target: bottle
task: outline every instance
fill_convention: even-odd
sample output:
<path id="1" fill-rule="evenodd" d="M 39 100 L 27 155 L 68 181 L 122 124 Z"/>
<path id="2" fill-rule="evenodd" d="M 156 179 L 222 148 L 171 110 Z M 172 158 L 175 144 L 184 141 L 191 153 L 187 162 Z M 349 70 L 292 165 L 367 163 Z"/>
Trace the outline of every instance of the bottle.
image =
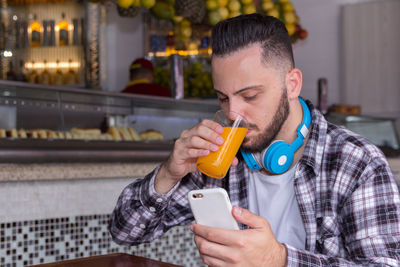
<path id="1" fill-rule="evenodd" d="M 8 80 L 15 81 L 16 79 L 16 72 L 14 70 L 13 63 L 11 60 L 9 63 L 9 67 L 7 72 L 6 73 L 6 79 Z"/>
<path id="2" fill-rule="evenodd" d="M 18 48 L 22 47 L 21 36 L 21 24 L 17 19 L 14 23 L 15 45 L 16 48 Z M 4 38 L 5 41 L 5 37 L 0 37 L 0 38 Z M 0 48 L 2 50 L 5 48 Z"/>
<path id="3" fill-rule="evenodd" d="M 41 24 L 37 21 L 37 17 L 35 13 L 34 17 L 34 21 L 29 27 L 29 28 L 31 32 L 31 47 L 37 47 L 41 45 L 41 33 L 42 29 Z"/>
<path id="4" fill-rule="evenodd" d="M 328 106 L 327 83 L 327 79 L 325 78 L 321 78 L 319 79 L 318 80 L 318 108 L 321 112 L 323 115 L 327 114 L 328 110 Z"/>
<path id="5" fill-rule="evenodd" d="M 43 46 L 48 46 L 49 44 L 49 31 L 48 22 L 47 20 L 43 20 Z"/>
<path id="6" fill-rule="evenodd" d="M 2 22 L 1 21 L 0 28 L 0 50 L 5 50 L 7 42 L 7 40 L 8 36 L 12 37 L 13 33 L 12 30 L 14 29 L 10 28 L 9 27 L 8 31 L 6 25 Z M 10 45 L 13 46 L 15 46 L 15 44 Z M 16 40 L 13 41 L 16 42 Z M 11 37 L 10 39 L 12 39 Z"/>
<path id="7" fill-rule="evenodd" d="M 55 46 L 55 21 L 53 20 L 49 20 L 48 23 L 50 28 L 49 33 L 49 45 L 51 46 Z"/>
<path id="8" fill-rule="evenodd" d="M 56 62 L 57 66 L 56 65 L 56 70 L 52 77 L 52 84 L 55 85 L 63 85 L 63 74 L 59 66 L 59 61 L 57 58 Z"/>
<path id="9" fill-rule="evenodd" d="M 70 85 L 74 84 L 78 84 L 79 82 L 78 76 L 76 72 L 73 70 L 72 65 L 72 61 L 73 60 L 69 59 L 69 70 L 65 73 L 64 78 L 64 84 Z"/>
<path id="10" fill-rule="evenodd" d="M 23 21 L 21 22 L 22 34 L 22 41 L 20 47 L 24 48 L 29 47 L 29 43 L 28 30 L 28 25 L 27 21 Z"/>
<path id="11" fill-rule="evenodd" d="M 32 68 L 30 72 L 28 73 L 27 77 L 27 81 L 30 83 L 38 83 L 38 77 L 37 72 L 34 67 L 35 63 L 36 62 L 32 61 Z"/>
<path id="12" fill-rule="evenodd" d="M 80 19 L 81 33 L 81 44 L 85 46 L 86 44 L 86 26 L 85 22 L 86 22 L 84 18 L 82 18 Z"/>
<path id="13" fill-rule="evenodd" d="M 16 80 L 18 81 L 25 82 L 27 81 L 26 76 L 26 74 L 24 62 L 23 60 L 20 60 L 19 64 L 19 68 L 16 75 Z"/>
<path id="14" fill-rule="evenodd" d="M 73 45 L 79 45 L 79 23 L 78 19 L 74 18 L 76 19 L 73 19 Z"/>
<path id="15" fill-rule="evenodd" d="M 44 69 L 40 74 L 38 78 L 39 83 L 41 84 L 50 85 L 51 83 L 51 75 L 47 69 L 47 60 L 44 60 Z"/>
<path id="16" fill-rule="evenodd" d="M 59 23 L 57 25 L 59 32 L 59 46 L 67 46 L 69 43 L 69 25 L 65 20 L 65 13 L 62 13 L 62 21 Z"/>

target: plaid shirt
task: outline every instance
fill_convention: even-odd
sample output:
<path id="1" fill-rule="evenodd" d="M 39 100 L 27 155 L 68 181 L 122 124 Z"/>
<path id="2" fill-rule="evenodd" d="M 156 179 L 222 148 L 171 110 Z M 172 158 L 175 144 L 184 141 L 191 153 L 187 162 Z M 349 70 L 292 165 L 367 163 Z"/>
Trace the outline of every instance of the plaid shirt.
<path id="1" fill-rule="evenodd" d="M 400 200 L 397 186 L 384 155 L 367 140 L 343 128 L 328 123 L 320 113 L 307 101 L 312 113 L 312 124 L 309 137 L 299 163 L 296 168 L 294 182 L 296 196 L 307 236 L 304 251 L 287 245 L 288 256 L 287 260 L 288 266 L 346 266 L 360 264 L 370 266 L 400 266 Z M 151 241 L 159 237 L 173 226 L 189 224 L 194 220 L 188 203 L 187 194 L 189 190 L 204 188 L 221 187 L 226 189 L 233 205 L 248 208 L 248 185 L 249 169 L 241 159 L 237 167 L 231 167 L 228 176 L 223 179 L 211 179 L 199 173 L 192 173 L 183 178 L 168 194 L 162 195 L 154 191 L 154 179 L 159 167 L 142 179 L 138 179 L 124 189 L 112 214 L 109 229 L 114 241 L 120 244 L 137 244 Z M 242 229 L 247 227 L 241 224 Z"/>

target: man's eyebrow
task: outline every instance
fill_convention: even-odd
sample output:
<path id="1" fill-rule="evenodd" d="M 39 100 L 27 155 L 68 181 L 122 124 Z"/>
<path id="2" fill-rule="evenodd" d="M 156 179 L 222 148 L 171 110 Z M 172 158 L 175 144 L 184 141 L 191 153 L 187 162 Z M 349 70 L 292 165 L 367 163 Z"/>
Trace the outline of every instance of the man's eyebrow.
<path id="1" fill-rule="evenodd" d="M 248 90 L 254 89 L 258 89 L 264 86 L 262 85 L 253 85 L 251 86 L 250 86 L 240 89 L 232 94 L 235 95 L 236 95 Z M 216 89 L 213 89 L 217 92 L 216 93 L 226 96 L 226 94 L 225 94 L 220 91 Z"/>

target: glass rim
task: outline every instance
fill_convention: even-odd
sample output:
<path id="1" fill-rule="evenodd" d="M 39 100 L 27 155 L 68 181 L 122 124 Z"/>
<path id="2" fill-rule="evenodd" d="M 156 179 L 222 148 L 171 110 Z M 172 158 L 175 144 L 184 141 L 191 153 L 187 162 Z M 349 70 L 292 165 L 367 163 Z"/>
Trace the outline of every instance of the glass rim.
<path id="1" fill-rule="evenodd" d="M 240 114 L 234 111 L 229 111 L 228 113 L 221 109 L 215 113 L 214 117 L 214 121 L 215 121 L 225 127 L 235 127 L 248 128 L 248 123 L 246 119 Z M 231 119 L 229 115 L 226 114 L 234 114 L 235 119 L 233 120 Z"/>

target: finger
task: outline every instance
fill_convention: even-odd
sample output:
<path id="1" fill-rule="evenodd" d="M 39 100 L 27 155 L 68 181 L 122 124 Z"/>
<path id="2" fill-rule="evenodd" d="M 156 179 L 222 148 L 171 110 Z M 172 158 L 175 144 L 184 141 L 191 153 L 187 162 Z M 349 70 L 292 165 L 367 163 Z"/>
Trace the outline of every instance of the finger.
<path id="1" fill-rule="evenodd" d="M 223 262 L 230 262 L 229 255 L 231 255 L 232 254 L 228 247 L 217 243 L 211 242 L 198 235 L 195 235 L 194 241 L 201 255 L 204 262 L 208 265 L 215 264 L 211 266 L 217 266 L 216 263 L 218 262 L 222 263 Z M 222 265 L 217 265 L 220 266 Z"/>
<path id="2" fill-rule="evenodd" d="M 230 266 L 227 263 L 217 258 L 212 257 L 207 255 L 204 255 L 200 254 L 202 260 L 207 266 L 211 267 L 215 267 Z"/>
<path id="3" fill-rule="evenodd" d="M 218 123 L 214 121 L 205 119 L 206 120 L 204 120 L 200 123 L 203 124 L 208 127 L 212 129 L 219 134 L 222 134 L 224 130 L 222 126 Z"/>
<path id="4" fill-rule="evenodd" d="M 224 139 L 222 138 L 218 132 L 211 128 L 202 124 L 200 124 L 196 129 L 196 131 L 194 135 L 200 136 L 202 138 L 217 145 L 221 145 L 224 143 Z"/>
<path id="5" fill-rule="evenodd" d="M 232 214 L 235 219 L 241 223 L 250 227 L 250 228 L 257 229 L 262 228 L 269 227 L 269 225 L 268 221 L 264 218 L 253 213 L 246 209 L 235 206 L 232 209 Z"/>
<path id="6" fill-rule="evenodd" d="M 183 151 L 181 152 L 183 153 L 178 153 L 185 159 L 191 159 L 189 158 L 197 159 L 197 158 L 205 156 L 209 154 L 210 152 L 209 150 L 205 149 L 187 149 Z"/>
<path id="7" fill-rule="evenodd" d="M 185 160 L 189 158 L 196 158 L 208 155 L 210 151 L 213 151 L 218 150 L 218 146 L 212 144 L 199 137 L 194 138 L 193 136 L 193 139 L 197 139 L 197 143 L 196 140 L 192 141 L 188 140 L 188 138 L 183 138 L 176 140 L 174 147 L 174 158 L 178 159 L 182 159 Z"/>
<path id="8" fill-rule="evenodd" d="M 239 161 L 238 160 L 237 156 L 236 158 L 235 156 L 231 164 L 233 166 L 237 166 Z"/>
<path id="9" fill-rule="evenodd" d="M 198 136 L 193 136 L 187 140 L 188 144 L 186 144 L 190 147 L 202 149 L 207 150 L 214 152 L 218 150 L 219 148 L 219 146 L 202 138 Z"/>
<path id="10" fill-rule="evenodd" d="M 216 143 L 218 142 L 211 140 L 214 139 L 218 139 L 222 133 L 223 133 L 224 129 L 221 125 L 214 121 L 208 120 L 203 120 L 203 121 L 196 125 L 192 128 L 188 130 L 184 130 L 181 135 L 182 138 L 186 138 L 191 136 L 194 135 L 198 135 L 205 139 L 208 139 L 213 142 Z M 222 144 L 223 142 L 219 143 Z"/>
<path id="11" fill-rule="evenodd" d="M 192 232 L 201 237 L 209 241 L 223 245 L 233 244 L 231 243 L 235 242 L 235 240 L 237 236 L 237 233 L 241 232 L 238 230 L 229 230 L 218 228 L 211 227 L 197 224 L 192 224 L 190 228 Z M 236 236 L 235 234 L 236 231 Z"/>

